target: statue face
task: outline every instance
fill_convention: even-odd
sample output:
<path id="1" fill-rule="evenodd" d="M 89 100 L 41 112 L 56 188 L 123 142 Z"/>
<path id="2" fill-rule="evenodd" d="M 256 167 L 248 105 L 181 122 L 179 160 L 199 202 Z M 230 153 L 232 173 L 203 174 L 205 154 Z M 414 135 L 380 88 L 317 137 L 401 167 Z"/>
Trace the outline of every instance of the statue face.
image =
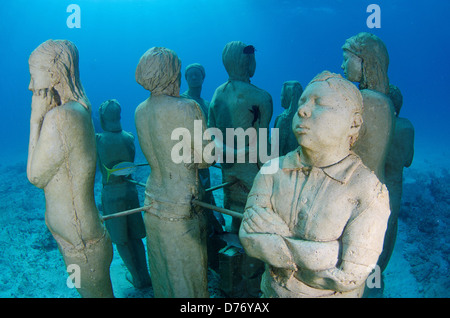
<path id="1" fill-rule="evenodd" d="M 299 101 L 299 108 L 293 119 L 292 128 L 298 142 L 301 146 L 315 151 L 326 152 L 342 145 L 349 145 L 349 136 L 353 133 L 352 128 L 353 117 L 354 115 L 353 108 L 344 96 L 328 86 L 328 82 L 313 82 L 306 88 Z"/>
<path id="2" fill-rule="evenodd" d="M 30 79 L 29 90 L 34 92 L 35 91 L 43 89 L 48 89 L 52 87 L 53 87 L 53 82 L 51 74 L 51 72 L 45 69 L 39 67 L 31 66 L 30 67 Z"/>
<path id="3" fill-rule="evenodd" d="M 343 55 L 343 62 L 341 66 L 344 72 L 345 77 L 350 81 L 355 82 L 360 82 L 362 77 L 362 59 L 357 56 L 354 54 L 346 50 L 344 50 Z"/>
<path id="4" fill-rule="evenodd" d="M 197 68 L 193 67 L 194 68 L 190 68 L 186 74 L 186 80 L 188 84 L 189 87 L 201 87 L 203 83 L 204 80 L 202 72 Z"/>

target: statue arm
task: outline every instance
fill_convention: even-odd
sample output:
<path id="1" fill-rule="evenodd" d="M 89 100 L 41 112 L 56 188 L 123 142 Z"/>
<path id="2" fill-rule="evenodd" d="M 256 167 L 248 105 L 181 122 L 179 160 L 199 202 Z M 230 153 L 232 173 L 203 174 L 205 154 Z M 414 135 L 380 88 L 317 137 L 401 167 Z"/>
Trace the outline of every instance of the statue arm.
<path id="1" fill-rule="evenodd" d="M 202 141 L 201 148 L 197 149 L 198 147 L 195 141 L 196 137 L 194 133 L 196 132 L 191 130 L 191 136 L 194 136 L 191 139 L 191 147 L 194 158 L 201 158 L 201 162 L 196 164 L 199 169 L 203 169 L 207 168 L 212 165 L 212 163 L 208 163 L 205 159 L 203 155 L 203 149 L 211 142 L 210 138 L 205 140 L 205 137 L 204 133 L 207 128 L 207 125 L 199 104 L 192 100 L 193 108 L 193 112 L 192 116 L 194 120 L 201 121 L 201 137 L 200 135 Z M 191 125 L 186 125 L 187 127 L 191 127 Z M 195 162 L 194 160 L 191 162 Z"/>
<path id="2" fill-rule="evenodd" d="M 366 279 L 377 263 L 378 258 L 382 250 L 384 237 L 390 212 L 389 207 L 389 197 L 388 192 L 384 186 L 381 191 L 376 194 L 368 208 L 366 209 L 350 222 L 346 227 L 341 238 L 342 248 L 342 255 L 339 260 L 339 265 L 333 267 L 329 269 L 318 271 L 305 270 L 301 269 L 296 273 L 297 278 L 309 285 L 316 288 L 327 289 L 343 292 L 352 290 L 364 284 Z"/>
<path id="3" fill-rule="evenodd" d="M 271 176 L 258 173 L 248 198 L 243 220 L 240 227 L 239 236 L 241 242 L 247 254 L 252 257 L 257 258 L 275 267 L 293 270 L 297 269 L 291 253 L 288 248 L 283 237 L 290 234 L 288 226 L 272 209 L 270 202 L 273 181 Z"/>
<path id="4" fill-rule="evenodd" d="M 58 126 L 58 116 L 59 109 L 56 108 L 46 114 L 42 122 L 42 125 L 38 125 L 32 119 L 30 130 L 30 142 L 27 167 L 27 175 L 30 182 L 39 188 L 44 188 L 51 180 L 57 172 L 64 158 L 63 153 L 63 144 Z"/>

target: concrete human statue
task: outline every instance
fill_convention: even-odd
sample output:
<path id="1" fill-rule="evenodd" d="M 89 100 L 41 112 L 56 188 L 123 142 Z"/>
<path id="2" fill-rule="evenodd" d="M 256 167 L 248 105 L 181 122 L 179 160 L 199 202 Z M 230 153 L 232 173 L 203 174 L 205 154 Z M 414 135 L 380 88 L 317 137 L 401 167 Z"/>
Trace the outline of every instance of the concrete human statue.
<path id="1" fill-rule="evenodd" d="M 198 168 L 207 168 L 209 164 L 204 162 L 203 154 L 196 152 L 191 140 L 182 139 L 192 151 L 191 155 L 198 158 L 201 163 L 190 162 L 192 164 L 176 163 L 172 158 L 172 150 L 179 141 L 172 140 L 171 136 L 175 129 L 181 128 L 188 129 L 193 137 L 194 120 L 202 121 L 202 131 L 207 127 L 199 106 L 195 101 L 179 97 L 181 73 L 181 62 L 175 52 L 166 48 L 152 47 L 141 57 L 136 69 L 136 81 L 147 90 L 151 92 L 151 96 L 140 104 L 135 111 L 135 121 L 140 146 L 151 168 L 145 191 L 145 204 L 148 208 L 144 215 L 147 237 L 147 247 L 153 288 L 155 297 L 195 298 L 200 297 L 209 297 L 207 286 L 207 260 L 205 219 L 201 209 L 193 208 L 191 202 L 194 197 L 202 200 L 201 186 L 198 174 Z"/>
<path id="2" fill-rule="evenodd" d="M 222 61 L 228 75 L 228 80 L 216 89 L 211 101 L 208 119 L 208 127 L 218 128 L 222 133 L 224 149 L 224 160 L 222 164 L 222 183 L 234 182 L 231 186 L 223 187 L 224 199 L 223 204 L 225 208 L 240 212 L 244 211 L 245 204 L 254 179 L 262 164 L 258 155 L 253 152 L 269 144 L 269 126 L 273 111 L 273 103 L 270 94 L 250 83 L 256 69 L 255 48 L 251 45 L 247 45 L 239 41 L 233 41 L 226 44 L 222 53 Z M 239 277 L 238 281 L 233 278 L 229 280 L 223 279 L 229 271 L 225 265 L 218 271 L 223 280 L 221 287 L 222 291 L 230 297 L 258 297 L 260 292 L 259 287 L 264 264 L 247 256 L 247 255 L 234 254 L 231 267 L 240 267 L 240 274 L 232 277 Z M 253 130 L 255 139 L 247 138 L 239 144 L 238 136 L 234 136 L 233 140 L 227 139 L 227 128 L 238 129 L 245 131 Z M 229 231 L 237 237 L 241 220 L 233 217 Z M 266 145 L 260 144 L 261 128 L 267 128 Z M 245 161 L 238 160 L 240 154 L 245 154 Z M 226 158 L 232 153 L 233 162 Z M 249 160 L 253 155 L 257 160 Z M 215 138 L 216 143 L 221 143 Z"/>
<path id="3" fill-rule="evenodd" d="M 240 228 L 240 239 L 247 253 L 266 262 L 266 269 L 260 285 L 264 297 L 294 298 L 299 297 L 361 297 L 365 287 L 365 283 L 382 250 L 384 236 L 389 216 L 389 199 L 387 189 L 350 149 L 357 139 L 362 122 L 362 97 L 357 87 L 339 75 L 325 71 L 317 75 L 308 85 L 302 95 L 292 126 L 300 147 L 284 156 L 276 159 L 279 163 L 280 169 L 274 174 L 258 174 L 249 195 L 243 221 Z"/>
<path id="4" fill-rule="evenodd" d="M 346 40 L 343 46 L 343 62 L 341 66 L 347 79 L 353 82 L 358 82 L 364 102 L 364 106 L 363 117 L 364 123 L 361 129 L 360 136 L 353 149 L 355 153 L 359 155 L 364 164 L 375 173 L 382 182 L 386 181 L 384 173 L 386 156 L 391 142 L 395 124 L 395 111 L 392 102 L 387 95 L 389 92 L 389 81 L 387 73 L 389 62 L 389 57 L 385 44 L 376 36 L 370 33 L 362 32 Z"/>
<path id="5" fill-rule="evenodd" d="M 403 184 L 403 168 L 411 166 L 414 154 L 414 128 L 412 124 L 408 119 L 399 117 L 400 110 L 403 104 L 403 97 L 398 87 L 390 84 L 390 89 L 389 96 L 393 102 L 396 114 L 396 123 L 392 143 L 388 151 L 385 168 L 386 180 L 386 185 L 389 191 L 391 213 L 388 226 L 386 233 L 383 252 L 381 255 L 378 263 L 382 271 L 386 268 L 393 251 L 395 244 L 398 226 L 398 218 L 400 210 Z"/>
<path id="6" fill-rule="evenodd" d="M 211 101 L 208 119 L 208 127 L 218 128 L 222 132 L 225 144 L 230 145 L 230 141 L 226 137 L 226 128 L 242 128 L 244 131 L 251 127 L 256 129 L 257 136 L 259 136 L 259 128 L 269 128 L 270 121 L 273 113 L 273 104 L 270 94 L 250 83 L 250 78 L 254 75 L 256 67 L 255 50 L 253 46 L 245 44 L 239 41 L 233 41 L 226 44 L 222 54 L 222 61 L 229 76 L 228 80 L 217 88 Z M 236 211 L 243 211 L 247 197 L 254 179 L 260 168 L 260 162 L 253 163 L 247 158 L 245 163 L 235 163 L 225 162 L 222 166 L 223 182 L 239 181 L 229 187 L 224 188 L 224 207 Z M 234 218 L 232 226 L 232 232 L 237 233 L 239 229 L 240 220 Z M 238 149 L 236 140 L 232 151 L 238 152 L 243 149 Z"/>
<path id="7" fill-rule="evenodd" d="M 28 179 L 34 185 L 44 190 L 46 201 L 46 211 L 45 216 L 46 224 L 56 241 L 67 268 L 73 264 L 79 275 L 79 282 L 73 282 L 82 297 L 113 297 L 109 268 L 112 260 L 113 251 L 110 238 L 100 217 L 94 198 L 94 182 L 96 166 L 96 154 L 95 135 L 91 118 L 91 107 L 80 80 L 78 64 L 79 60 L 78 50 L 72 42 L 65 40 L 48 40 L 37 47 L 30 55 L 29 62 L 31 79 L 29 89 L 33 92 L 30 125 L 30 135 L 27 168 Z"/>
<path id="8" fill-rule="evenodd" d="M 204 68 L 201 64 L 197 63 L 193 63 L 188 65 L 185 69 L 185 78 L 188 85 L 188 89 L 182 94 L 179 96 L 182 97 L 189 98 L 195 100 L 199 104 L 204 115 L 206 119 L 208 118 L 209 106 L 209 102 L 201 97 L 202 88 L 206 74 Z"/>
<path id="9" fill-rule="evenodd" d="M 281 105 L 285 110 L 281 114 L 277 116 L 274 123 L 274 127 L 279 129 L 279 155 L 282 156 L 286 155 L 289 152 L 297 148 L 298 144 L 295 136 L 293 132 L 291 127 L 293 118 L 298 108 L 298 101 L 303 91 L 301 84 L 297 81 L 287 81 L 283 83 L 281 94 Z"/>
<path id="10" fill-rule="evenodd" d="M 101 197 L 103 216 L 140 207 L 139 199 L 136 185 L 126 180 L 130 177 L 110 175 L 107 170 L 122 162 L 134 162 L 135 154 L 134 136 L 130 133 L 122 130 L 121 119 L 121 106 L 116 99 L 104 101 L 99 108 L 99 117 L 103 132 L 96 134 L 97 156 L 98 165 L 102 175 L 102 188 Z M 146 234 L 142 214 L 138 213 L 111 219 L 105 221 L 106 228 L 122 259 L 129 272 L 126 278 L 137 288 L 143 288 L 151 285 L 151 281 L 147 266 L 145 248 L 142 240 Z"/>
<path id="11" fill-rule="evenodd" d="M 180 97 L 188 98 L 196 101 L 199 105 L 202 111 L 204 117 L 207 121 L 209 110 L 210 101 L 201 98 L 202 88 L 206 74 L 203 65 L 196 63 L 191 63 L 185 69 L 185 78 L 188 85 L 188 88 Z M 224 225 L 225 222 L 223 217 L 220 213 L 206 209 L 205 212 L 206 212 L 205 216 L 207 220 L 208 254 L 208 265 L 217 271 L 218 266 L 218 250 L 223 247 L 223 241 L 215 234 L 221 234 L 223 230 L 221 223 Z M 204 169 L 199 169 L 199 175 L 201 183 L 204 189 L 211 188 L 211 183 L 210 172 L 208 168 Z M 204 196 L 204 201 L 209 204 L 216 205 L 212 192 L 206 192 Z"/>

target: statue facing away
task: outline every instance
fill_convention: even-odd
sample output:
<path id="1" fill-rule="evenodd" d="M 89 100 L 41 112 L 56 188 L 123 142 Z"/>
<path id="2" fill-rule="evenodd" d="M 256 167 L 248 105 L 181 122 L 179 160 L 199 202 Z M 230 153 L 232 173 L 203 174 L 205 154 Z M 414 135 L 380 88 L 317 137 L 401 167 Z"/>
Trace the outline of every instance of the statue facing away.
<path id="1" fill-rule="evenodd" d="M 203 199 L 200 190 L 201 186 L 198 174 L 198 168 L 207 168 L 209 164 L 204 163 L 202 154 L 197 153 L 190 140 L 183 139 L 192 155 L 200 158 L 202 162 L 193 164 L 177 163 L 171 158 L 172 150 L 179 141 L 171 139 L 172 133 L 176 128 L 185 128 L 194 136 L 194 120 L 202 121 L 202 131 L 207 127 L 200 108 L 193 100 L 179 97 L 181 73 L 181 62 L 175 52 L 165 48 L 153 47 L 141 57 L 136 70 L 136 81 L 146 89 L 151 92 L 151 96 L 140 104 L 135 111 L 135 120 L 140 146 L 151 168 L 151 172 L 147 182 L 145 194 L 145 205 L 150 207 L 143 216 L 147 234 L 147 247 L 153 288 L 155 297 L 196 297 L 209 297 L 207 286 L 207 259 L 205 221 L 202 209 L 194 209 L 191 203 L 193 198 Z M 205 145 L 210 141 L 205 141 Z"/>
<path id="2" fill-rule="evenodd" d="M 412 124 L 408 119 L 399 117 L 400 110 L 403 104 L 403 97 L 399 89 L 395 85 L 390 85 L 390 89 L 389 96 L 393 102 L 396 114 L 396 118 L 395 129 L 393 135 L 393 139 L 387 155 L 385 168 L 386 180 L 386 185 L 389 191 L 391 214 L 385 238 L 383 253 L 381 255 L 378 263 L 382 271 L 385 269 L 393 252 L 395 244 L 398 226 L 398 218 L 401 204 L 403 181 L 403 167 L 409 167 L 412 163 L 414 152 L 414 128 Z"/>
<path id="3" fill-rule="evenodd" d="M 295 136 L 292 130 L 292 121 L 294 116 L 297 111 L 298 107 L 298 101 L 303 91 L 301 84 L 297 81 L 287 81 L 283 84 L 281 94 L 281 106 L 285 109 L 275 120 L 274 127 L 279 129 L 279 155 L 282 156 L 286 155 L 289 152 L 297 148 L 298 144 Z"/>
<path id="4" fill-rule="evenodd" d="M 222 60 L 229 77 L 228 81 L 218 87 L 215 92 L 211 101 L 208 120 L 208 127 L 215 127 L 221 130 L 224 138 L 224 144 L 231 145 L 231 140 L 226 139 L 226 128 L 241 128 L 245 131 L 249 128 L 255 128 L 258 141 L 259 128 L 268 128 L 273 112 L 272 98 L 269 93 L 251 84 L 249 79 L 254 76 L 256 65 L 254 47 L 238 41 L 228 42 L 222 53 Z M 227 162 L 222 165 L 223 182 L 239 181 L 231 186 L 224 188 L 224 207 L 236 211 L 243 211 L 247 197 L 252 185 L 254 178 L 258 172 L 260 167 L 258 162 L 252 164 L 247 158 L 245 163 L 233 163 Z M 240 220 L 233 218 L 232 231 L 238 233 Z M 236 153 L 248 150 L 238 149 L 236 140 L 234 146 L 227 150 L 224 146 L 225 151 L 232 151 Z"/>
<path id="5" fill-rule="evenodd" d="M 103 132 L 96 134 L 97 154 L 97 162 L 102 175 L 102 188 L 101 197 L 103 216 L 140 207 L 139 199 L 136 185 L 127 181 L 128 176 L 119 176 L 109 175 L 107 170 L 122 162 L 134 162 L 135 152 L 134 136 L 122 129 L 121 120 L 121 106 L 116 99 L 104 101 L 99 108 L 99 117 Z M 141 213 L 106 220 L 105 224 L 113 243 L 115 243 L 118 251 L 131 276 L 126 278 L 137 288 L 143 288 L 152 284 L 151 283 L 146 261 L 145 250 L 142 240 L 145 236 L 145 228 Z"/>
<path id="6" fill-rule="evenodd" d="M 255 48 L 251 45 L 247 45 L 239 41 L 233 41 L 226 44 L 222 53 L 222 60 L 229 77 L 227 81 L 216 89 L 211 101 L 207 126 L 217 128 L 223 133 L 224 156 L 228 157 L 222 165 L 222 183 L 234 183 L 224 188 L 224 207 L 239 212 L 244 211 L 246 200 L 256 175 L 262 165 L 256 151 L 262 146 L 268 147 L 269 126 L 273 111 L 272 99 L 269 93 L 250 83 L 250 78 L 254 75 L 256 67 Z M 239 277 L 238 282 L 232 279 L 227 288 L 225 283 L 221 288 L 230 297 L 258 297 L 259 293 L 260 280 L 264 264 L 257 260 L 248 258 L 244 253 L 243 258 L 234 265 L 240 268 L 240 274 L 233 277 Z M 227 137 L 227 128 L 244 131 L 254 132 L 253 137 L 240 142 L 237 136 Z M 233 217 L 230 232 L 237 237 L 241 220 Z M 260 144 L 260 138 L 262 133 L 266 139 L 265 145 Z M 240 154 L 245 154 L 245 161 L 238 160 Z M 229 161 L 230 153 L 234 158 L 234 162 Z M 260 132 L 259 128 L 265 128 L 268 132 Z M 220 270 L 222 277 L 224 273 Z"/>
<path id="7" fill-rule="evenodd" d="M 27 175 L 30 182 L 39 188 L 44 189 L 46 201 L 46 211 L 45 218 L 48 228 L 57 242 L 60 251 L 63 256 L 66 266 L 75 265 L 79 266 L 80 284 L 75 286 L 82 297 L 114 297 L 110 277 L 110 266 L 113 251 L 110 238 L 100 218 L 94 197 L 94 182 L 96 166 L 96 153 L 95 136 L 91 116 L 91 106 L 80 81 L 78 65 L 79 58 L 77 48 L 72 42 L 65 40 L 48 40 L 36 48 L 30 56 L 29 61 L 31 79 L 29 89 L 33 92 L 30 125 L 30 134 L 27 169 Z"/>
<path id="8" fill-rule="evenodd" d="M 354 152 L 359 156 L 365 165 L 375 173 L 381 182 L 385 183 L 385 162 L 388 150 L 390 146 L 395 125 L 395 113 L 393 105 L 387 94 L 389 93 L 389 80 L 387 74 L 389 62 L 389 58 L 387 50 L 383 42 L 377 36 L 364 32 L 347 39 L 343 47 L 343 59 L 342 68 L 347 79 L 353 82 L 358 82 L 364 102 L 363 118 L 364 122 L 358 140 L 353 147 Z"/>
<path id="9" fill-rule="evenodd" d="M 280 169 L 272 174 L 258 174 L 249 195 L 240 231 L 240 239 L 247 253 L 266 262 L 266 268 L 260 285 L 264 297 L 362 297 L 366 279 L 375 265 L 382 250 L 384 236 L 389 216 L 389 199 L 387 189 L 349 148 L 357 139 L 362 122 L 362 95 L 354 85 L 337 74 L 323 72 L 315 77 L 306 88 L 299 102 L 299 107 L 291 126 L 301 147 L 275 160 L 279 162 Z"/>
<path id="10" fill-rule="evenodd" d="M 218 268 L 218 252 L 224 245 L 222 240 L 217 236 L 223 232 L 222 225 L 225 225 L 225 221 L 222 215 L 218 212 L 207 209 L 205 209 L 205 215 L 207 222 L 207 234 L 208 240 L 207 244 L 208 254 L 208 265 L 216 271 Z M 204 67 L 198 63 L 192 63 L 187 66 L 185 70 L 185 78 L 189 89 L 179 96 L 197 101 L 202 111 L 205 120 L 207 120 L 209 111 L 209 102 L 201 97 L 203 83 L 206 75 Z M 199 169 L 199 176 L 203 188 L 207 189 L 211 187 L 211 180 L 209 168 L 204 169 Z M 216 205 L 214 197 L 211 191 L 204 194 L 204 201 L 209 204 Z"/>

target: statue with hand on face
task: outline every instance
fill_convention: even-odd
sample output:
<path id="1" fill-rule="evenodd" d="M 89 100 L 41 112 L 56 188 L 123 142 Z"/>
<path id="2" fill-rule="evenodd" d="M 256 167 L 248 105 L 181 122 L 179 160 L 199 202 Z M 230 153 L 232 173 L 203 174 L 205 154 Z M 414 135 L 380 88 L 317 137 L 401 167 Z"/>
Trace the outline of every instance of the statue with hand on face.
<path id="1" fill-rule="evenodd" d="M 33 92 L 27 170 L 28 179 L 35 186 L 44 190 L 46 201 L 45 221 L 48 228 L 57 242 L 60 251 L 63 256 L 66 266 L 73 265 L 79 266 L 80 284 L 75 286 L 82 297 L 114 297 L 110 277 L 110 266 L 113 254 L 113 250 L 110 237 L 100 217 L 94 198 L 94 184 L 96 165 L 96 152 L 95 135 L 91 117 L 91 106 L 79 78 L 79 57 L 77 48 L 72 42 L 65 40 L 48 40 L 37 47 L 30 56 L 29 61 L 31 79 L 29 89 Z"/>

